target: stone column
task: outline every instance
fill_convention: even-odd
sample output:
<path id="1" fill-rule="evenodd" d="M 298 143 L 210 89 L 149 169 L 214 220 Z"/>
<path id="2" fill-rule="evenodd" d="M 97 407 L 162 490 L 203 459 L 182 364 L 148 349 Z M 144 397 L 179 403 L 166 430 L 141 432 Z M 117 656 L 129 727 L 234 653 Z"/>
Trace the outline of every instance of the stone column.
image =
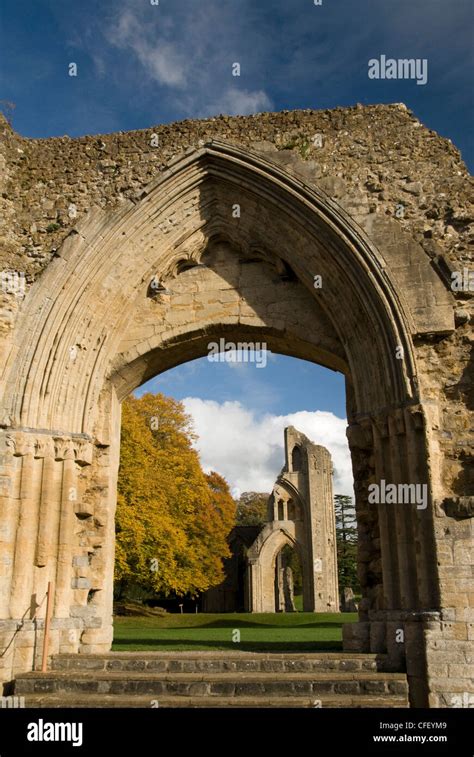
<path id="1" fill-rule="evenodd" d="M 40 568 L 44 568 L 53 557 L 53 551 L 54 533 L 59 515 L 60 501 L 56 499 L 57 495 L 57 487 L 55 467 L 55 451 L 53 441 L 49 436 L 43 440 L 39 439 L 37 445 L 37 456 L 43 458 L 42 485 L 38 530 L 35 560 L 35 565 Z"/>
<path id="2" fill-rule="evenodd" d="M 37 493 L 37 468 L 34 457 L 34 438 L 27 434 L 19 434 L 9 437 L 9 443 L 15 456 L 21 457 L 21 467 L 19 473 L 19 486 L 18 513 L 15 533 L 12 535 L 14 539 L 14 555 L 11 586 L 10 617 L 15 618 L 21 618 L 30 607 L 33 590 L 33 581 L 34 553 L 38 513 L 37 503 L 34 498 Z"/>
<path id="3" fill-rule="evenodd" d="M 56 617 L 65 617 L 69 615 L 72 602 L 72 566 L 75 512 L 74 514 L 74 506 L 77 499 L 77 491 L 76 470 L 72 440 L 60 438 L 55 438 L 55 457 L 62 462 L 61 503 L 56 576 L 54 613 Z"/>
<path id="4" fill-rule="evenodd" d="M 2 551 L 0 578 L 0 645 L 2 653 L 0 667 L 2 679 L 8 680 L 17 673 L 27 671 L 40 662 L 48 581 L 53 583 L 54 599 L 50 643 L 50 653 L 78 651 L 80 636 L 86 626 L 86 621 L 74 615 L 74 601 L 87 605 L 87 581 L 74 578 L 74 560 L 85 558 L 75 531 L 81 509 L 79 475 L 92 463 L 92 443 L 78 435 L 62 435 L 29 429 L 0 432 L 0 484 L 8 477 L 9 487 L 3 486 L 0 502 L 2 521 L 0 536 Z M 87 479 L 88 474 L 83 472 L 82 477 Z"/>
<path id="5" fill-rule="evenodd" d="M 312 562 L 314 602 L 312 610 L 318 612 L 339 612 L 339 597 L 337 575 L 337 555 L 335 539 L 335 521 L 332 482 L 332 463 L 330 454 L 325 448 L 311 444 L 304 450 L 307 455 L 307 496 L 309 504 L 308 522 L 306 538 Z"/>
<path id="6" fill-rule="evenodd" d="M 250 611 L 255 613 L 262 612 L 261 582 L 260 571 L 260 565 L 258 559 L 249 559 L 248 564 L 249 598 L 249 603 Z"/>
<path id="7" fill-rule="evenodd" d="M 364 486 L 356 486 L 358 519 L 370 510 L 367 498 L 366 482 L 398 486 L 395 502 L 378 502 L 377 509 L 383 579 L 383 593 L 373 596 L 363 584 L 364 598 L 361 604 L 360 623 L 344 629 L 344 649 L 388 653 L 390 666 L 395 669 L 406 669 L 410 685 L 410 701 L 415 706 L 427 706 L 429 696 L 426 637 L 432 630 L 440 611 L 439 599 L 437 590 L 438 574 L 434 536 L 434 513 L 430 472 L 426 462 L 429 458 L 424 413 L 422 405 L 410 405 L 372 418 L 372 444 L 366 433 L 356 426 L 348 433 L 355 470 L 356 483 L 359 475 L 365 477 Z M 413 485 L 423 485 L 427 507 L 413 498 Z M 363 448 L 369 460 L 373 449 L 374 470 L 369 465 L 362 469 L 359 448 Z M 365 542 L 361 540 L 359 558 L 362 562 L 361 571 L 362 579 L 368 577 L 364 549 Z M 411 487 L 410 493 L 400 498 L 402 487 Z"/>

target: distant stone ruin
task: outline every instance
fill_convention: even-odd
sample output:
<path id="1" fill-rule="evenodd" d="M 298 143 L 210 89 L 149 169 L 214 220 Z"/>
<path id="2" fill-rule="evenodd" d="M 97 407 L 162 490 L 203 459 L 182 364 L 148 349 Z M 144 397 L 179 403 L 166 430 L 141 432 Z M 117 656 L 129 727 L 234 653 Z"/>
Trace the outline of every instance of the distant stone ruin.
<path id="1" fill-rule="evenodd" d="M 233 529 L 229 540 L 233 557 L 225 563 L 226 579 L 222 584 L 207 591 L 203 596 L 203 612 L 221 612 L 243 610 L 251 612 L 295 612 L 292 569 L 285 560 L 284 547 L 288 546 L 296 550 L 301 567 L 303 590 L 303 610 L 309 612 L 339 612 L 339 606 L 335 520 L 332 489 L 332 462 L 328 450 L 311 442 L 306 436 L 292 427 L 285 428 L 285 464 L 269 497 L 267 522 L 262 529 L 251 526 L 238 526 Z"/>

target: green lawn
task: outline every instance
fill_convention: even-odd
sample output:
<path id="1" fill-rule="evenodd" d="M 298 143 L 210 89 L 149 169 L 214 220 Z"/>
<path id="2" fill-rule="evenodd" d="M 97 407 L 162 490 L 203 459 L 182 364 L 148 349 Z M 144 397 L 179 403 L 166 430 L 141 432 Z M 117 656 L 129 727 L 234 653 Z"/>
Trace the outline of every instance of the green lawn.
<path id="1" fill-rule="evenodd" d="M 154 651 L 231 650 L 254 651 L 340 651 L 342 647 L 342 623 L 357 621 L 357 614 L 324 614 L 296 612 L 298 613 L 258 614 L 239 613 L 217 614 L 168 614 L 158 617 L 115 617 L 113 651 Z M 234 630 L 240 630 L 240 644 L 232 640 Z"/>

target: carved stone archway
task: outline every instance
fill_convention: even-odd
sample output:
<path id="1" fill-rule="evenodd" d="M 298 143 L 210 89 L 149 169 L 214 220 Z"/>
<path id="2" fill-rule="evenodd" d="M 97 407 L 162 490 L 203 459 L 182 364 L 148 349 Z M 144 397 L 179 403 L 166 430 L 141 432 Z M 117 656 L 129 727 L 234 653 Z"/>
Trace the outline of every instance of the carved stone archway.
<path id="1" fill-rule="evenodd" d="M 254 612 L 269 613 L 277 612 L 275 593 L 275 574 L 277 557 L 284 547 L 288 546 L 297 551 L 300 561 L 302 560 L 302 546 L 296 535 L 295 523 L 278 524 L 274 522 L 267 524 L 259 535 L 257 541 L 247 553 L 250 609 Z"/>

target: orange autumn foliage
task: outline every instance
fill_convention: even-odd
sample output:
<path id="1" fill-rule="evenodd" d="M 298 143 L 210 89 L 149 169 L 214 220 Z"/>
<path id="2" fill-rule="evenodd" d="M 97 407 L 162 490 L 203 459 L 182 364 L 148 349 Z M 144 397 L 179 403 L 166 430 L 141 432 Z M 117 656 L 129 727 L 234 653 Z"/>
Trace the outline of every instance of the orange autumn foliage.
<path id="1" fill-rule="evenodd" d="M 227 536 L 235 523 L 235 504 L 226 481 L 217 473 L 205 474 L 201 468 L 198 455 L 192 444 L 195 439 L 190 417 L 186 415 L 182 403 L 162 395 L 146 394 L 140 398 L 130 397 L 123 403 L 121 451 L 116 522 L 116 578 L 123 584 L 137 584 L 161 594 L 194 595 L 220 583 L 224 578 L 222 560 L 229 555 Z"/>

